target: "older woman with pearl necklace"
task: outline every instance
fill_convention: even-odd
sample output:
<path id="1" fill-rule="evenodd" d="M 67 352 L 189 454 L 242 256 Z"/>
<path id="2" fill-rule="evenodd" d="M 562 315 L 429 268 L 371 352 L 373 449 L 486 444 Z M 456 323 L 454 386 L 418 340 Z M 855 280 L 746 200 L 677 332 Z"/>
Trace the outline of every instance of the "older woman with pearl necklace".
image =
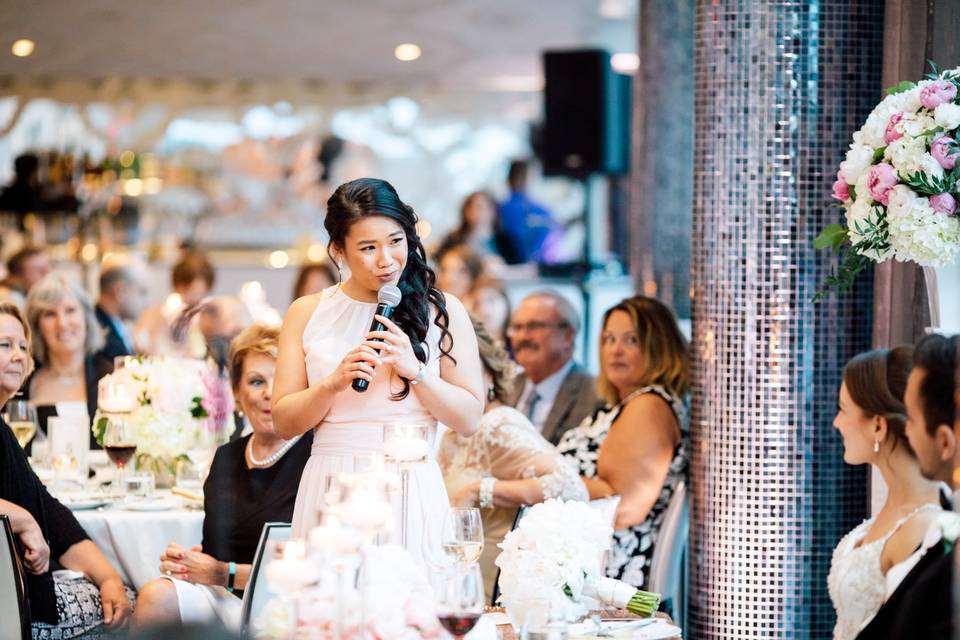
<path id="1" fill-rule="evenodd" d="M 189 549 L 173 541 L 161 556 L 160 569 L 163 577 L 146 584 L 140 591 L 134 621 L 138 627 L 180 620 L 185 623 L 219 620 L 227 629 L 239 630 L 241 600 L 238 596 L 245 586 L 261 531 L 265 522 L 290 522 L 302 471 L 310 454 L 312 432 L 286 441 L 275 433 L 271 411 L 271 392 L 276 364 L 278 330 L 256 323 L 242 332 L 234 339 L 230 350 L 231 380 L 237 403 L 248 419 L 253 432 L 219 448 L 204 486 L 205 512 L 202 544 Z"/>

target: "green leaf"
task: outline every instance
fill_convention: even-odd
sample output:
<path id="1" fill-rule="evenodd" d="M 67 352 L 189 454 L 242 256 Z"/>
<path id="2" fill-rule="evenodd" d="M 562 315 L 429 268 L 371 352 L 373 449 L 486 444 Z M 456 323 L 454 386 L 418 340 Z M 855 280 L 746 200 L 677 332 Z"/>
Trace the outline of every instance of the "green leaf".
<path id="1" fill-rule="evenodd" d="M 876 149 L 872 158 L 871 164 L 875 164 L 879 162 L 883 159 L 886 147 L 886 146 Z"/>
<path id="2" fill-rule="evenodd" d="M 854 185 L 848 185 L 848 193 L 852 202 L 855 202 L 857 198 L 857 194 L 856 189 Z"/>
<path id="3" fill-rule="evenodd" d="M 94 427 L 94 433 L 96 442 L 102 446 L 105 433 L 108 423 L 108 418 L 103 416 L 96 420 Z"/>
<path id="4" fill-rule="evenodd" d="M 897 84 L 884 90 L 887 95 L 894 95 L 908 91 L 917 86 L 913 81 L 904 80 Z"/>
<path id="5" fill-rule="evenodd" d="M 835 252 L 839 251 L 840 247 L 848 241 L 848 230 L 841 225 L 836 223 L 827 225 L 814 241 L 814 248 L 820 250 L 829 247 Z"/>

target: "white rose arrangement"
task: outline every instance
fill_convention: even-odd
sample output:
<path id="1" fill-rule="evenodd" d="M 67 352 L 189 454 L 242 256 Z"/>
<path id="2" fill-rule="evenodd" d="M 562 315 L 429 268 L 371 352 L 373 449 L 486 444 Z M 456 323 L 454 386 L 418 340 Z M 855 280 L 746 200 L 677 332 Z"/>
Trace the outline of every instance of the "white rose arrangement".
<path id="1" fill-rule="evenodd" d="M 816 249 L 831 248 L 842 255 L 839 268 L 828 276 L 825 289 L 815 296 L 819 301 L 833 289 L 843 292 L 852 286 L 855 276 L 870 263 L 889 260 L 910 261 L 926 267 L 943 266 L 952 263 L 960 252 L 960 219 L 957 215 L 960 192 L 960 68 L 940 72 L 935 65 L 929 77 L 919 83 L 903 82 L 888 90 L 888 94 L 872 112 L 861 129 L 853 134 L 853 141 L 839 169 L 832 194 L 845 211 L 845 224 L 829 224 L 813 243 Z"/>
<path id="2" fill-rule="evenodd" d="M 509 610 L 523 608 L 524 602 L 533 599 L 545 600 L 558 610 L 563 611 L 568 622 L 576 620 L 602 605 L 623 607 L 641 616 L 651 616 L 659 604 L 660 595 L 641 591 L 624 583 L 604 577 L 602 570 L 603 555 L 610 548 L 613 530 L 596 511 L 583 502 L 552 499 L 533 506 L 498 546 L 503 550 L 495 562 L 500 569 L 500 602 Z"/>

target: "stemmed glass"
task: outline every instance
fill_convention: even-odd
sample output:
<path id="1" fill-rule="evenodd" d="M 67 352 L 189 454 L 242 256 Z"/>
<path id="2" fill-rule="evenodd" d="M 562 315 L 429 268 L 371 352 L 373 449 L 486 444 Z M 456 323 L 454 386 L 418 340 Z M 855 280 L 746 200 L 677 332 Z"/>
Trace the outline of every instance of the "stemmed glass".
<path id="1" fill-rule="evenodd" d="M 7 401 L 5 420 L 13 432 L 19 445 L 25 449 L 37 432 L 38 422 L 35 407 L 26 400 L 21 398 L 14 398 Z"/>
<path id="2" fill-rule="evenodd" d="M 137 445 L 133 436 L 133 429 L 122 416 L 110 416 L 103 437 L 104 448 L 108 456 L 116 466 L 113 490 L 115 496 L 121 497 L 125 495 L 124 479 L 125 468 L 137 450 Z"/>
<path id="3" fill-rule="evenodd" d="M 452 562 L 462 564 L 471 564 L 478 561 L 483 550 L 484 542 L 484 534 L 480 511 L 476 508 L 452 508 L 448 513 L 444 523 L 442 538 L 442 547 L 444 552 Z"/>
<path id="4" fill-rule="evenodd" d="M 436 587 L 437 617 L 443 627 L 457 640 L 464 638 L 474 627 L 483 613 L 484 601 L 484 587 L 479 565 L 471 564 L 463 566 L 448 567 L 437 573 Z"/>

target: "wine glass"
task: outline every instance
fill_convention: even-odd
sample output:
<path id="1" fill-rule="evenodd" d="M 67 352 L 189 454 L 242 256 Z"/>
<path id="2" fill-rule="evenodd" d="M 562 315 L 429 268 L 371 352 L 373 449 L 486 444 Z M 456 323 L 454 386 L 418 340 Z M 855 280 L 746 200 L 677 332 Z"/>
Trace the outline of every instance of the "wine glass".
<path id="1" fill-rule="evenodd" d="M 137 445 L 133 435 L 133 429 L 122 416 L 115 415 L 109 418 L 104 434 L 103 441 L 107 455 L 114 463 L 116 467 L 113 489 L 114 495 L 122 498 L 125 494 L 124 480 L 125 468 L 137 450 Z"/>
<path id="2" fill-rule="evenodd" d="M 21 398 L 13 398 L 8 401 L 6 405 L 6 413 L 5 420 L 13 432 L 20 446 L 25 449 L 37 432 L 37 415 L 35 407 L 26 400 Z"/>
<path id="3" fill-rule="evenodd" d="M 435 594 L 437 602 L 437 617 L 443 627 L 457 640 L 464 638 L 474 627 L 482 614 L 485 600 L 483 579 L 478 564 L 470 564 L 447 567 L 435 574 Z"/>
<path id="4" fill-rule="evenodd" d="M 480 511 L 476 508 L 452 508 L 448 513 L 444 525 L 442 543 L 443 551 L 453 563 L 468 564 L 477 562 L 481 555 L 484 544 L 484 534 Z"/>

